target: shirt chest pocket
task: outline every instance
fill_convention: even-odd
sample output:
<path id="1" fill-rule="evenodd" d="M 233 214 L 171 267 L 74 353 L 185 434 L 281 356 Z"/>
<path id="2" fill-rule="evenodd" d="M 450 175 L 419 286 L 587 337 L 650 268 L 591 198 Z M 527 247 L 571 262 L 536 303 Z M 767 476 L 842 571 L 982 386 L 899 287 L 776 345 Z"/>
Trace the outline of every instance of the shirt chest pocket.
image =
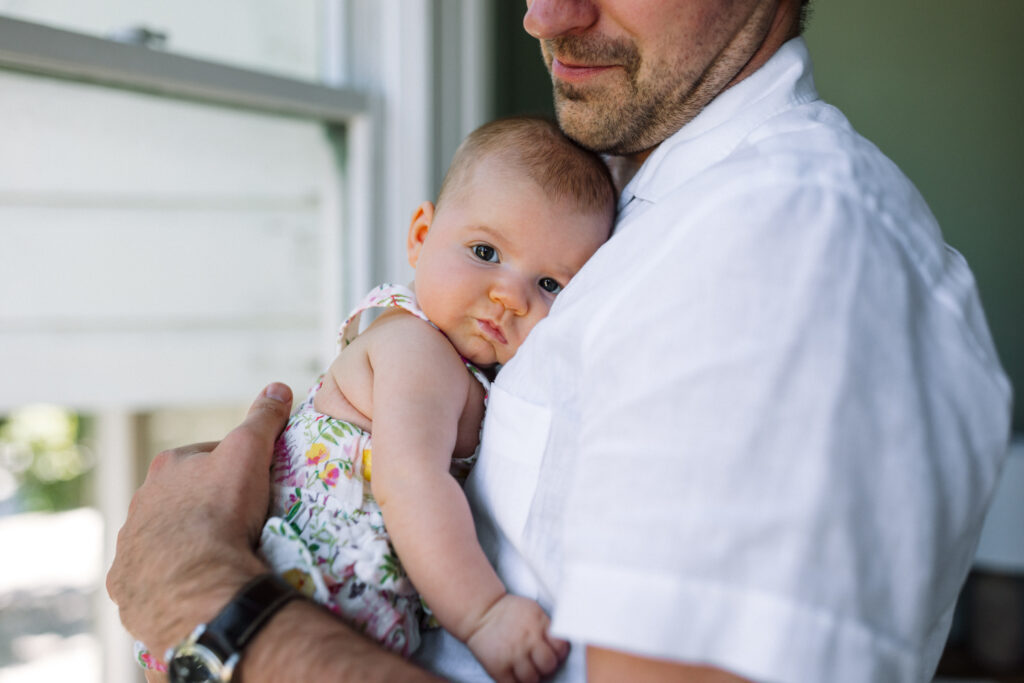
<path id="1" fill-rule="evenodd" d="M 498 386 L 492 384 L 481 440 L 480 456 L 473 472 L 472 483 L 479 510 L 489 512 L 500 531 L 514 544 L 518 545 L 531 508 L 551 424 L 551 414 L 548 409 L 527 402 L 509 393 Z"/>

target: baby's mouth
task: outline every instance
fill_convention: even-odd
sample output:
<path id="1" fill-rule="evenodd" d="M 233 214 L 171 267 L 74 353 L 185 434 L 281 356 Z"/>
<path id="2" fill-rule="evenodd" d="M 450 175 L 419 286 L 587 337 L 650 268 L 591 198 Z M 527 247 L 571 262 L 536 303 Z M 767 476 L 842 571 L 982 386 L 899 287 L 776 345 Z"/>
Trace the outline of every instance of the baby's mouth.
<path id="1" fill-rule="evenodd" d="M 490 321 L 477 319 L 477 322 L 479 327 L 486 337 L 488 337 L 503 345 L 507 345 L 508 342 L 500 327 Z"/>

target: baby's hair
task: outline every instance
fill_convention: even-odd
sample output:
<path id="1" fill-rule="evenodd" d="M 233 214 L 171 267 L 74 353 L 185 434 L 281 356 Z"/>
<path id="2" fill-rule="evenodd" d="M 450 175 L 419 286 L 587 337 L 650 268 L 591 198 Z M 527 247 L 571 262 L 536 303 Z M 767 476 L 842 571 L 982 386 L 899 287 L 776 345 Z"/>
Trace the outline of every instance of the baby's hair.
<path id="1" fill-rule="evenodd" d="M 616 198 L 613 182 L 608 168 L 598 155 L 582 148 L 565 136 L 554 122 L 540 117 L 515 116 L 499 119 L 485 124 L 469 134 L 457 149 L 441 187 L 437 201 L 438 208 L 448 198 L 458 194 L 460 188 L 466 184 L 478 162 L 492 155 L 498 155 L 526 173 L 553 200 L 568 199 L 574 201 L 580 210 L 589 213 L 614 213 Z"/>

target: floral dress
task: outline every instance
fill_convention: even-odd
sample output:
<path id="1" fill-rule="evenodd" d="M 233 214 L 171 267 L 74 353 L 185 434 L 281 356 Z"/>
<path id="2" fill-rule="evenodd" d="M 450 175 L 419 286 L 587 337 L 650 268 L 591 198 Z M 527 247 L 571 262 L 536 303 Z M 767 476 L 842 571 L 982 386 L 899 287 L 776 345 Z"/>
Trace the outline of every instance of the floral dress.
<path id="1" fill-rule="evenodd" d="M 344 617 L 346 621 L 386 647 L 407 657 L 419 646 L 419 628 L 430 625 L 431 619 L 393 550 L 379 508 L 371 492 L 372 460 L 371 435 L 353 424 L 316 411 L 312 401 L 323 377 L 292 416 L 276 444 L 271 473 L 271 498 L 269 516 L 263 528 L 259 551 L 276 571 L 310 597 Z M 370 308 L 400 308 L 428 322 L 408 288 L 397 285 L 382 285 L 372 290 L 343 325 L 340 334 L 341 349 L 357 337 L 360 314 Z M 474 457 L 452 461 L 452 473 L 462 481 L 467 473 Z M 480 370 L 463 359 L 469 372 L 483 385 L 486 394 L 490 383 Z"/>
<path id="2" fill-rule="evenodd" d="M 371 435 L 353 424 L 316 411 L 312 401 L 322 382 L 323 375 L 291 417 L 276 444 L 272 463 L 269 514 L 262 531 L 259 552 L 271 567 L 302 592 L 341 616 L 351 625 L 393 651 L 409 657 L 420 644 L 420 629 L 436 625 L 403 569 L 391 545 L 380 510 L 371 492 L 372 460 Z M 400 308 L 430 323 L 418 306 L 412 291 L 400 285 L 384 284 L 371 291 L 340 328 L 339 349 L 346 346 L 358 335 L 361 312 L 371 308 Z M 136 642 L 135 659 L 145 668 L 166 671 L 166 665 Z M 451 473 L 462 482 L 475 459 L 476 453 L 466 459 L 452 459 Z M 482 371 L 463 358 L 468 371 L 483 385 L 486 397 L 490 383 Z"/>

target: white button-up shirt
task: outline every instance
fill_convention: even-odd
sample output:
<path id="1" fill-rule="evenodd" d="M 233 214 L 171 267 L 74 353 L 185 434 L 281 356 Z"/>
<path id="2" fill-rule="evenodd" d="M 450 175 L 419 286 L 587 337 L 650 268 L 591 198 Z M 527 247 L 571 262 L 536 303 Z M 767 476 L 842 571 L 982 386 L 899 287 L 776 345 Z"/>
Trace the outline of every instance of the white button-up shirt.
<path id="1" fill-rule="evenodd" d="M 700 115 L 657 148 L 625 190 L 615 234 L 568 286 L 492 387 L 479 462 L 466 485 L 483 545 L 510 591 L 534 598 L 553 614 L 553 632 L 575 644 L 560 679 L 582 680 L 584 644 L 723 668 L 756 680 L 788 682 L 926 681 L 934 671 L 1004 455 L 1010 428 L 1010 387 L 994 352 L 971 273 L 960 255 L 946 245 L 923 199 L 898 169 L 815 92 L 805 43 L 796 38 L 754 74 L 717 97 Z M 432 637 L 422 657 L 442 673 L 465 680 L 483 674 L 454 638 Z"/>

